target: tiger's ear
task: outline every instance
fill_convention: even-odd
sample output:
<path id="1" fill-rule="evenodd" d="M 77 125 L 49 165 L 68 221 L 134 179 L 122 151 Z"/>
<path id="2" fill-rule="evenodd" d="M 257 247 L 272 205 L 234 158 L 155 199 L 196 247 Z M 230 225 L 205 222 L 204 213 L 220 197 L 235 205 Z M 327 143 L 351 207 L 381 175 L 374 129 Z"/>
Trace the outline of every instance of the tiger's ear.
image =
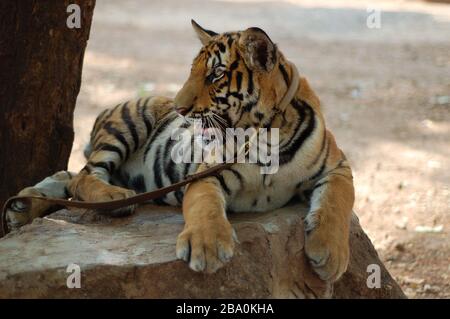
<path id="1" fill-rule="evenodd" d="M 191 18 L 191 23 L 193 27 L 193 28 L 201 42 L 204 45 L 208 44 L 210 42 L 212 37 L 218 35 L 218 34 L 214 32 L 203 28 L 197 23 L 192 19 Z"/>
<path id="2" fill-rule="evenodd" d="M 239 48 L 244 58 L 245 62 L 250 69 L 254 70 L 270 72 L 274 68 L 276 61 L 276 46 L 265 32 L 261 28 L 252 27 L 242 32 L 239 41 Z"/>

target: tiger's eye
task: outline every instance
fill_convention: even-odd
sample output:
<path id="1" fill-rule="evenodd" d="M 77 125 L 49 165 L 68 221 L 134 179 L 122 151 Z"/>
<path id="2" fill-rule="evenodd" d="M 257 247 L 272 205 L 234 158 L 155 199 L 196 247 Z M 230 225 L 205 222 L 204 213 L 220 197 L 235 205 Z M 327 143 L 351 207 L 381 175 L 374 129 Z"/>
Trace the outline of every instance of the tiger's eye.
<path id="1" fill-rule="evenodd" d="M 214 71 L 214 74 L 216 78 L 221 76 L 221 74 L 222 76 L 224 72 L 224 68 L 222 67 L 216 67 Z"/>

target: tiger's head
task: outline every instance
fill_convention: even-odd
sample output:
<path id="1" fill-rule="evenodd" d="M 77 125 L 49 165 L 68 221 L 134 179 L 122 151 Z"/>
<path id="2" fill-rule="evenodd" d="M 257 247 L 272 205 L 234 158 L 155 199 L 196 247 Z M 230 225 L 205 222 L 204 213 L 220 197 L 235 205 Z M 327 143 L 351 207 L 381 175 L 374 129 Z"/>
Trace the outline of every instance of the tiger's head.
<path id="1" fill-rule="evenodd" d="M 245 129 L 251 127 L 273 127 L 273 119 L 278 111 L 277 106 L 289 87 L 292 71 L 289 65 L 277 47 L 263 30 L 253 27 L 244 31 L 230 32 L 220 34 L 204 29 L 192 20 L 192 25 L 203 46 L 193 62 L 189 78 L 175 97 L 175 105 L 177 112 L 189 118 L 201 118 L 218 127 L 240 127 Z"/>

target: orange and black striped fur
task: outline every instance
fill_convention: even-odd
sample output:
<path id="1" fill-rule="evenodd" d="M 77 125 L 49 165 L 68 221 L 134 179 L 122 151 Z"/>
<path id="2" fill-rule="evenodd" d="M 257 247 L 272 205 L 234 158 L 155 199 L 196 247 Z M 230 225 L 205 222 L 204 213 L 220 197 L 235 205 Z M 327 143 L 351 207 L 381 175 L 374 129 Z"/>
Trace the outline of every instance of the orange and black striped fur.
<path id="1" fill-rule="evenodd" d="M 121 104 L 100 114 L 93 128 L 90 144 L 86 150 L 87 164 L 78 174 L 60 172 L 31 187 L 24 189 L 20 194 L 32 194 L 63 198 L 72 197 L 88 201 L 102 201 L 129 197 L 137 192 L 150 191 L 178 181 L 189 174 L 205 168 L 207 164 L 174 164 L 170 156 L 173 145 L 169 134 L 176 128 L 190 126 L 185 118 L 202 117 L 218 119 L 222 126 L 240 128 L 280 128 L 280 166 L 277 174 L 261 175 L 258 164 L 237 163 L 217 176 L 209 177 L 191 184 L 186 188 L 157 200 L 159 204 L 182 205 L 185 222 L 185 228 L 178 238 L 176 252 L 178 257 L 188 262 L 191 269 L 198 271 L 214 272 L 232 257 L 235 244 L 234 232 L 226 216 L 226 211 L 265 211 L 283 206 L 295 196 L 308 194 L 311 209 L 305 218 L 306 238 L 305 250 L 313 268 L 323 280 L 336 281 L 346 269 L 349 257 L 349 226 L 354 197 L 351 168 L 330 131 L 326 129 L 318 99 L 305 78 L 301 78 L 296 95 L 284 109 L 277 108 L 292 80 L 293 68 L 262 29 L 251 28 L 244 31 L 219 34 L 203 29 L 193 21 L 193 26 L 203 45 L 192 66 L 190 76 L 174 100 L 161 97 L 145 98 Z M 45 203 L 35 201 L 27 211 L 19 201 L 8 213 L 9 225 L 17 227 L 29 222 L 51 208 Z M 111 213 L 117 215 L 130 214 L 133 206 Z"/>

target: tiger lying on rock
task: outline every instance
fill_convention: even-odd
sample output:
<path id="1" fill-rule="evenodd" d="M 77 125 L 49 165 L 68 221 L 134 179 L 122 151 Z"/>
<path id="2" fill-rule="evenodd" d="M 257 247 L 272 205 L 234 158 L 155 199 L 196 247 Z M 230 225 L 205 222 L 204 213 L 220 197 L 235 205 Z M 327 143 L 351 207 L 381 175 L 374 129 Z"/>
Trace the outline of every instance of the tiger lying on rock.
<path id="1" fill-rule="evenodd" d="M 311 206 L 305 220 L 305 251 L 315 272 L 325 281 L 335 281 L 345 272 L 349 258 L 349 226 L 354 197 L 353 179 L 351 169 L 342 151 L 338 148 L 331 132 L 326 129 L 318 98 L 304 77 L 299 77 L 295 66 L 288 61 L 264 31 L 258 28 L 250 28 L 244 31 L 219 34 L 204 29 L 192 20 L 193 27 L 203 45 L 193 63 L 189 78 L 174 99 L 162 97 L 149 97 L 127 102 L 105 110 L 96 119 L 86 151 L 87 165 L 77 174 L 61 171 L 32 187 L 25 188 L 18 195 L 34 195 L 61 198 L 73 198 L 86 201 L 106 201 L 130 197 L 136 193 L 154 190 L 182 180 L 188 175 L 209 168 L 209 163 L 175 163 L 171 157 L 171 151 L 174 146 L 170 133 L 179 128 L 189 129 L 193 124 L 185 119 L 200 118 L 216 128 L 279 128 L 279 167 L 275 174 L 260 174 L 261 163 L 237 163 L 216 175 L 191 183 L 186 187 L 156 200 L 156 204 L 182 205 L 185 222 L 184 229 L 177 239 L 176 256 L 188 262 L 191 270 L 212 273 L 228 262 L 233 255 L 236 239 L 232 227 L 227 219 L 226 211 L 266 211 L 281 207 L 296 196 L 306 196 Z M 27 208 L 21 201 L 16 201 L 6 217 L 11 228 L 16 228 L 30 222 L 52 208 L 48 203 L 34 199 Z M 114 217 L 131 213 L 135 207 L 127 207 L 110 212 Z"/>

